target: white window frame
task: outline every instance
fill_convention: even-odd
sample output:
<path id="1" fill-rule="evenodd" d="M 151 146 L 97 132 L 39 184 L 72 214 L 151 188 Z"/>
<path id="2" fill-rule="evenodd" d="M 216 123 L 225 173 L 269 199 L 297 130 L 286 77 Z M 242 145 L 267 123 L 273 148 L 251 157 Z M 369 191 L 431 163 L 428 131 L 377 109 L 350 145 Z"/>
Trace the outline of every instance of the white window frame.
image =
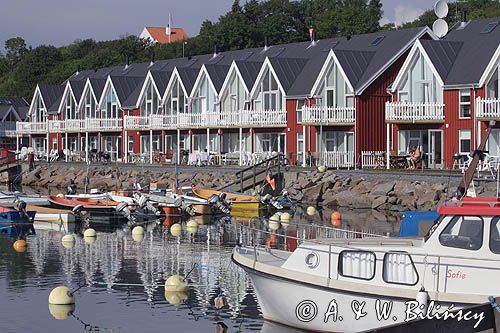
<path id="1" fill-rule="evenodd" d="M 471 93 L 470 89 L 466 88 L 468 89 L 460 89 L 459 92 L 458 96 L 459 108 L 459 119 L 470 119 L 471 117 L 472 112 Z M 469 106 L 469 115 L 467 116 L 463 116 L 462 107 L 464 107 L 465 106 Z M 463 102 L 462 100 L 462 96 L 468 96 L 469 98 L 469 102 Z"/>
<path id="2" fill-rule="evenodd" d="M 472 142 L 471 129 L 459 129 L 458 137 L 459 151 L 460 154 L 468 154 L 470 153 L 470 149 L 472 149 Z M 469 142 L 469 147 L 470 147 L 469 151 L 462 151 L 462 141 L 465 141 L 463 140 L 468 140 Z M 465 137 L 463 137 L 463 134 L 465 134 Z M 467 134 L 468 132 L 468 136 Z"/>
<path id="3" fill-rule="evenodd" d="M 296 104 L 296 111 L 297 123 L 301 123 L 302 122 L 303 112 L 303 108 L 304 108 L 306 104 L 306 100 L 304 99 L 297 99 Z"/>

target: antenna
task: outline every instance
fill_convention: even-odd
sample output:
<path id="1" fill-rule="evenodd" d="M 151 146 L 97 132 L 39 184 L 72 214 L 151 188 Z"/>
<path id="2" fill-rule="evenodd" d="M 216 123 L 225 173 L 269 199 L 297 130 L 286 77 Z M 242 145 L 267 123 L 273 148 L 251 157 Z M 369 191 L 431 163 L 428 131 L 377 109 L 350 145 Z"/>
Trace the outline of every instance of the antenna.
<path id="1" fill-rule="evenodd" d="M 446 0 L 439 0 L 435 3 L 434 7 L 434 11 L 436 15 L 438 18 L 433 24 L 432 30 L 437 37 L 441 39 L 442 38 L 448 33 L 449 28 L 447 23 L 444 19 L 447 15 L 449 10 L 448 5 Z"/>

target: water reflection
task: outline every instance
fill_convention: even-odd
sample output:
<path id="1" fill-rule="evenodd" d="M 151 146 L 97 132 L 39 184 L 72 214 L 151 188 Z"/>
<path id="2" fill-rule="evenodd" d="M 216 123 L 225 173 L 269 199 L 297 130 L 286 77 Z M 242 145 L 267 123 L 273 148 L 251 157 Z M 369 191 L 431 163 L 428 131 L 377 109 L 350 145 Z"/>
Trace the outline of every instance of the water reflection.
<path id="1" fill-rule="evenodd" d="M 108 232 L 100 232 L 93 242 L 78 235 L 73 248 L 66 248 L 61 245 L 62 232 L 49 230 L 37 230 L 37 235 L 28 237 L 28 250 L 24 253 L 16 253 L 12 248 L 12 238 L 0 238 L 0 298 L 9 301 L 10 307 L 1 311 L 12 320 L 0 322 L 0 331 L 32 331 L 42 327 L 45 331 L 52 330 L 82 331 L 91 328 L 107 329 L 122 332 L 146 331 L 151 332 L 180 329 L 191 331 L 210 332 L 258 331 L 271 332 L 290 332 L 289 328 L 263 323 L 251 283 L 247 275 L 231 261 L 231 250 L 239 241 L 236 224 L 227 219 L 201 217 L 196 219 L 198 230 L 193 236 L 186 233 L 186 226 L 181 237 L 172 236 L 168 229 L 154 224 L 147 226 L 143 239 L 133 239 L 130 230 L 120 229 Z M 380 233 L 393 233 L 397 231 L 397 217 L 381 217 L 370 211 L 342 211 L 342 226 L 362 230 L 376 229 Z M 66 285 L 72 290 L 82 287 L 76 294 L 76 308 L 47 306 L 47 297 L 51 289 L 59 285 Z M 332 210 L 319 210 L 312 218 L 299 208 L 291 222 L 329 224 Z M 186 292 L 164 293 L 164 283 L 168 277 L 175 274 L 186 276 L 190 289 Z M 26 320 L 25 312 L 33 316 L 32 320 Z"/>

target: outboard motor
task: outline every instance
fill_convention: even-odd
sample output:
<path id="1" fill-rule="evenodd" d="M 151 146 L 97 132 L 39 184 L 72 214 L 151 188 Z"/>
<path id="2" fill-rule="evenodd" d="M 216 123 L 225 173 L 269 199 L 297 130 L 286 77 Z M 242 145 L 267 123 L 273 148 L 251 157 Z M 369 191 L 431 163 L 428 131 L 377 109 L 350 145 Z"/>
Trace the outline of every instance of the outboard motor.
<path id="1" fill-rule="evenodd" d="M 67 187 L 67 195 L 75 195 L 77 191 L 77 189 L 76 185 L 72 179 L 70 183 Z"/>
<path id="2" fill-rule="evenodd" d="M 207 202 L 212 208 L 221 212 L 224 214 L 229 214 L 231 209 L 231 203 L 229 202 L 225 199 L 226 197 L 225 193 L 221 193 L 218 195 L 214 194 L 208 198 Z"/>
<path id="3" fill-rule="evenodd" d="M 141 209 L 148 213 L 152 213 L 158 216 L 162 213 L 161 212 L 153 203 L 149 198 L 143 195 L 139 194 L 134 194 L 137 203 Z"/>
<path id="4" fill-rule="evenodd" d="M 177 197 L 174 201 L 174 205 L 182 212 L 184 212 L 191 216 L 193 216 L 197 213 L 196 212 L 195 208 L 191 205 L 186 203 L 181 197 Z"/>
<path id="5" fill-rule="evenodd" d="M 125 202 L 120 202 L 116 207 L 116 212 L 120 214 L 125 218 L 126 218 L 131 225 L 135 224 L 136 220 L 136 219 L 132 214 L 128 206 Z"/>
<path id="6" fill-rule="evenodd" d="M 283 209 L 284 207 L 282 203 L 278 200 L 274 199 L 271 194 L 267 194 L 260 198 L 260 200 L 261 202 L 266 205 L 269 205 L 279 210 Z"/>
<path id="7" fill-rule="evenodd" d="M 21 216 L 26 217 L 28 217 L 27 211 L 26 210 L 27 204 L 23 201 L 18 198 L 17 197 L 14 201 L 14 208 L 20 212 Z"/>
<path id="8" fill-rule="evenodd" d="M 82 220 L 84 223 L 85 227 L 89 227 L 90 225 L 90 215 L 86 213 L 86 212 L 83 205 L 80 204 L 73 207 L 72 212 L 75 216 L 79 216 Z"/>

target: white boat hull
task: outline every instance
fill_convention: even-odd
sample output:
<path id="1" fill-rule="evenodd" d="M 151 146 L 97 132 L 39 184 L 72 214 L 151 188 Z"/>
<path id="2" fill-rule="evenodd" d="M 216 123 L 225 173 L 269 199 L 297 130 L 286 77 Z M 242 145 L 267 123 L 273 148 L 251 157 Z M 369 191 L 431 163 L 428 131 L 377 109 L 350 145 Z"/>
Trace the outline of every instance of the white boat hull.
<path id="1" fill-rule="evenodd" d="M 251 278 L 264 318 L 269 321 L 310 331 L 331 332 L 356 332 L 374 329 L 404 322 L 407 318 L 407 310 L 411 303 L 406 304 L 407 300 L 415 303 L 415 299 L 390 298 L 382 295 L 372 295 L 348 293 L 340 290 L 319 287 L 260 273 L 254 270 L 244 267 Z M 384 304 L 392 307 L 387 319 L 377 317 L 377 306 L 383 310 Z M 367 314 L 362 317 L 356 318 L 356 310 Z M 408 316 L 417 315 L 418 309 L 412 310 Z M 448 304 L 439 303 L 442 308 L 447 308 Z"/>

